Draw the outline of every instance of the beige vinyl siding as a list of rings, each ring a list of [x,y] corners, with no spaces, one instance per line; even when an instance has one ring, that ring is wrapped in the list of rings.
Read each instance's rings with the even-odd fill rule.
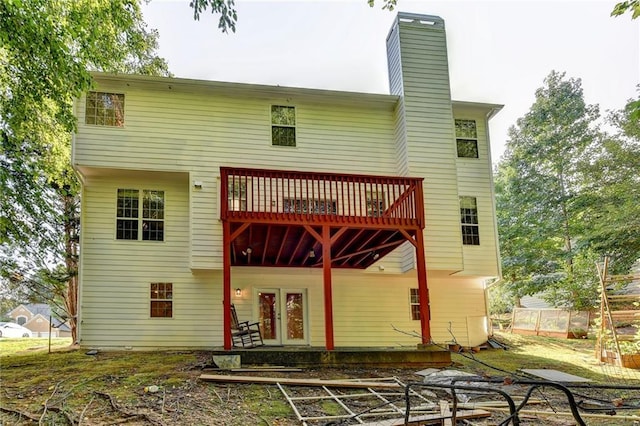
[[[420,321],[411,320],[410,297],[410,288],[417,288],[416,273],[392,274],[387,273],[369,274],[360,271],[334,270],[332,276],[334,327],[334,339],[336,347],[378,347],[383,346],[396,347],[418,344],[420,339],[395,330],[394,327],[407,333],[420,332]],[[476,278],[454,277],[435,273],[428,276],[432,316],[431,325],[432,337],[435,342],[443,344],[453,340],[449,328],[459,343],[465,346],[475,346],[487,341],[485,302],[482,280]],[[309,345],[314,346],[325,346],[322,271],[317,269],[281,268],[232,268],[232,288],[242,288],[242,297],[232,296],[240,318],[244,320],[257,320],[256,291],[260,288],[306,289],[308,299]]]
[[[234,98],[211,91],[195,93],[175,87],[170,91],[145,84],[104,82],[100,89],[125,94],[125,128],[113,128],[84,125],[84,98],[79,101],[79,126],[74,153],[74,163],[82,170],[95,167],[140,170],[182,171],[191,173],[191,180],[203,181],[203,188],[192,190],[191,211],[192,258],[191,265],[194,269],[222,268],[221,249],[222,234],[219,222],[219,166],[228,166],[386,175],[397,175],[394,139],[393,97],[383,98],[388,104],[367,106],[324,102],[312,102],[305,98],[282,99],[275,95],[266,99],[247,96]],[[296,107],[296,147],[271,146],[270,108],[271,104],[292,105]]]
[[[493,187],[490,153],[488,142],[486,115],[483,111],[474,110],[470,108],[456,108],[456,118],[463,119],[475,120],[478,140],[478,158],[457,158],[457,178],[459,195],[476,197],[477,202],[480,240],[480,246],[463,245],[464,261],[465,268],[462,274],[489,277],[499,276],[499,270],[497,250],[497,235],[494,218]]]
[[[400,152],[397,157],[407,163],[399,166],[399,170],[405,171],[409,176],[424,176],[425,220],[425,250],[427,264],[430,270],[445,270],[453,272],[463,269],[463,262],[459,222],[458,190],[456,177],[453,120],[449,83],[446,43],[444,24],[431,26],[414,23],[399,22],[392,30],[387,41],[390,75],[390,85],[393,94],[402,95],[399,112],[402,121],[397,124],[396,143]],[[396,71],[401,64],[401,75]],[[409,260],[408,252],[404,259]]]
[[[396,169],[398,174],[402,176],[409,176],[409,166],[407,142],[406,115],[405,98],[401,96],[394,111],[394,140],[396,148]],[[389,82],[391,93],[399,95],[403,95],[402,65],[402,59],[400,53],[399,33],[396,29],[392,29],[387,39],[387,49]],[[415,268],[415,248],[409,243],[405,243],[393,252],[399,263],[399,271],[403,273]]]
[[[439,343],[448,343],[454,339],[463,346],[475,346],[485,343],[487,339],[486,322],[486,309],[485,294],[482,279],[476,278],[437,276],[430,275],[428,279],[431,304],[431,325],[432,339]]]
[[[409,289],[417,286],[415,274],[390,274],[386,273],[368,274],[361,271],[334,270],[332,276],[334,327],[334,339],[336,347],[376,347],[385,346],[394,347],[412,345],[419,343],[419,339],[394,330],[392,325],[402,330],[409,332],[420,329],[420,322],[411,320],[409,298]],[[311,346],[321,347],[325,345],[324,313],[322,271],[317,269],[281,268],[232,268],[232,288],[241,288],[243,292],[242,297],[232,296],[240,318],[244,320],[257,320],[256,293],[260,288],[306,289],[308,298],[309,342]]]
[[[80,328],[81,345],[90,347],[119,348],[130,346],[136,349],[163,347],[211,347],[222,345],[222,316],[213,308],[221,298],[221,274],[193,274],[189,268],[188,175],[175,173],[132,173],[121,176],[88,177],[85,183],[81,258],[82,290],[80,298],[81,321]],[[115,240],[116,193],[118,188],[156,189],[165,191],[165,241],[135,241]],[[150,286],[152,282],[173,282],[173,318],[150,318]]]

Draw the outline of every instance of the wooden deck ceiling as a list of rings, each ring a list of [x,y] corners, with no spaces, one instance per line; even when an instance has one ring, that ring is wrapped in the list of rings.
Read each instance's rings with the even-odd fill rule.
[[[414,239],[417,231],[424,228],[424,210],[421,178],[283,171],[240,168],[221,168],[221,219],[230,224],[231,266],[319,267],[323,266],[322,228],[329,225],[331,238],[331,267],[364,269],[385,256],[406,241]]]

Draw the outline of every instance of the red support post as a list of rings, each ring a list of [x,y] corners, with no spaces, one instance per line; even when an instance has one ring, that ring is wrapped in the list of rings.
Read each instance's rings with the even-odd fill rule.
[[[420,307],[422,343],[427,344],[431,342],[430,325],[430,308],[429,293],[426,272],[426,265],[424,247],[423,229],[418,229],[416,233],[416,255],[418,282],[418,288]]]
[[[330,228],[328,225],[324,225],[322,229],[323,262],[324,303],[326,350],[334,350],[333,322],[332,299],[331,251],[331,241]]]
[[[231,350],[232,346],[231,331],[231,267],[230,238],[231,234],[230,229],[230,223],[227,221],[223,221],[223,306],[224,348],[226,350]]]

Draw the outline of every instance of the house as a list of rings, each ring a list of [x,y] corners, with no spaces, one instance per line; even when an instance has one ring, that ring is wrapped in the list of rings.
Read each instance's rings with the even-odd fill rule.
[[[52,315],[51,307],[46,304],[21,304],[9,312],[7,315],[12,318],[14,322],[23,326],[32,331],[34,337],[48,337],[51,333],[51,337],[71,337],[71,331],[69,326],[58,318]]]
[[[84,347],[145,349],[175,347],[231,349],[231,304],[242,320],[259,320],[265,344],[334,348],[411,346],[421,342],[448,342],[455,338],[462,345],[474,346],[487,341],[485,282],[500,275],[488,129],[488,120],[501,109],[500,105],[451,100],[444,21],[439,17],[399,13],[387,38],[390,94],[374,94],[131,75],[94,74],[98,86],[75,104],[79,125],[73,140],[72,162],[82,181],[82,226],[79,280],[79,340]]]

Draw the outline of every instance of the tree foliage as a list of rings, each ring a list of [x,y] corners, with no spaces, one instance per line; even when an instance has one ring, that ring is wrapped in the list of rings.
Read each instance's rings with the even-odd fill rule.
[[[79,220],[79,185],[70,163],[70,136],[76,125],[73,109],[73,100],[92,87],[91,71],[132,72],[147,74],[168,74],[166,62],[156,56],[157,32],[148,30],[142,18],[139,1],[134,0],[5,0],[0,3],[0,189],[0,254],[2,286],[21,300],[50,302],[70,318],[74,333],[77,290],[77,263]]]
[[[235,0],[191,0],[189,4],[193,11],[194,20],[199,20],[201,15],[208,10],[215,15],[219,15],[218,20],[218,27],[222,32],[227,33],[231,30],[232,32],[236,32],[236,24],[238,20],[238,16],[235,7]],[[385,10],[393,11],[397,4],[397,0],[383,0],[383,4],[382,9]],[[375,7],[375,0],[367,0],[368,5],[371,7]]]
[[[611,16],[619,16],[624,14],[628,12],[632,12],[632,19],[637,19],[640,15],[640,0],[627,0],[616,4],[612,12],[611,11]]]
[[[236,32],[237,12],[235,9],[235,0],[192,0],[189,4],[193,11],[194,20],[199,20],[201,14],[210,8],[212,14],[219,14],[218,28],[223,32],[227,34],[229,30]]]
[[[596,301],[598,283],[593,263],[606,254],[614,257],[614,266],[618,272],[625,272],[640,255],[638,228],[640,189],[637,172],[640,168],[638,136],[638,122],[633,120],[628,109],[611,114],[608,121],[621,131],[613,136],[602,133],[593,124],[599,116],[597,107],[585,104],[580,79],[567,78],[564,74],[553,72],[545,79],[545,85],[536,91],[535,101],[529,112],[510,129],[505,153],[498,167],[496,177],[496,198],[504,276],[510,293],[517,297],[539,293],[554,305],[582,309],[589,309]]]

